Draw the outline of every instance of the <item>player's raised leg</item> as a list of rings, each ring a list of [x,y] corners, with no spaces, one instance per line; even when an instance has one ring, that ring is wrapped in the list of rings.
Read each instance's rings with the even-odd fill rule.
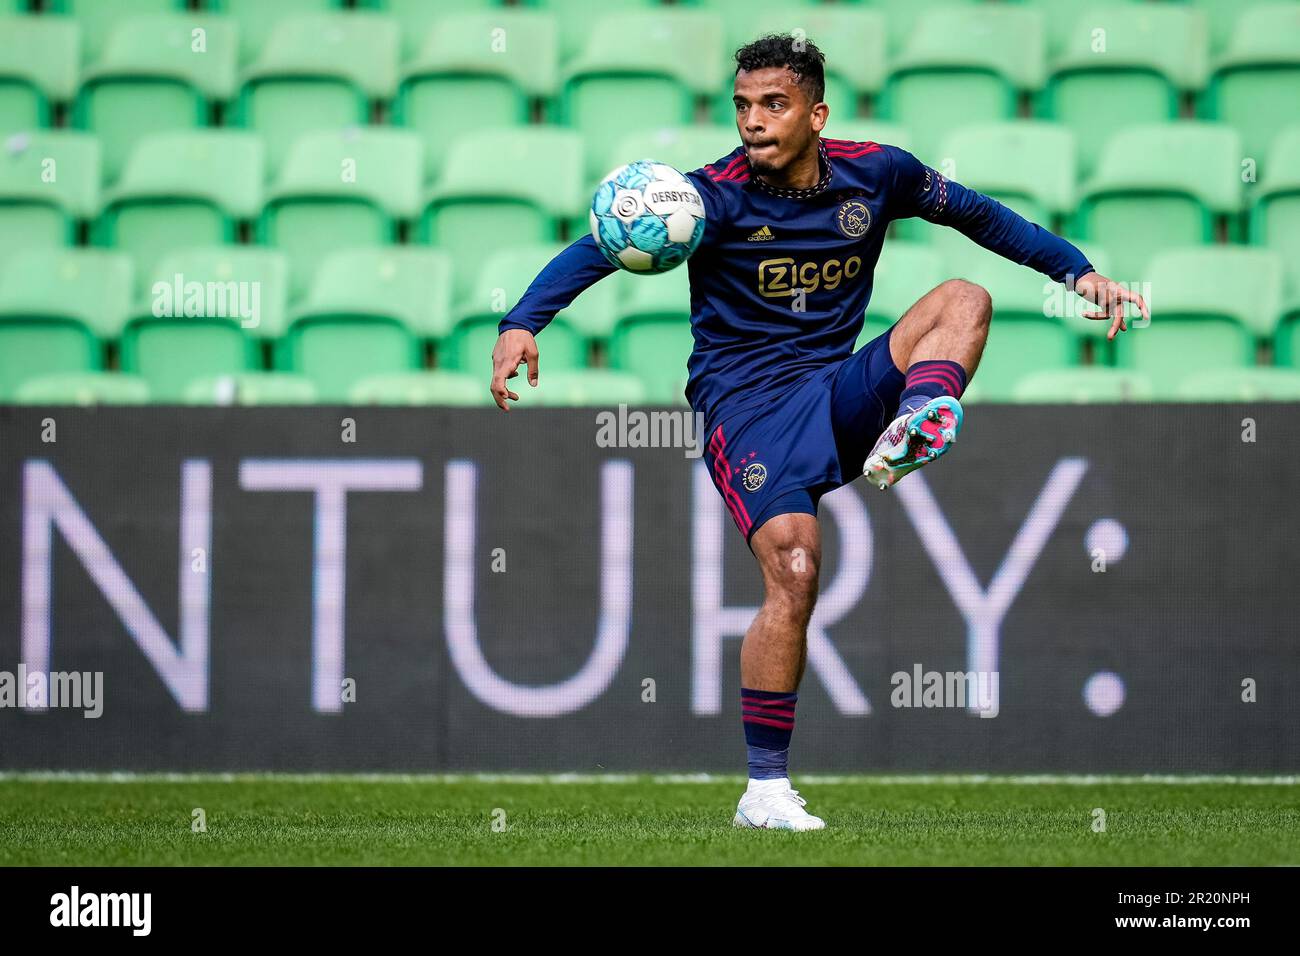
[[[822,829],[825,822],[805,811],[805,801],[790,785],[787,765],[799,685],[806,663],[806,631],[817,598],[820,555],[820,531],[814,514],[784,513],[763,522],[749,542],[762,569],[765,591],[764,602],[747,632],[741,650],[742,717],[748,753],[749,786],[741,798],[733,822],[740,827],[799,830]]]
[[[864,473],[870,482],[885,490],[910,472],[940,457],[955,443],[964,414],[959,399],[978,366],[987,338],[992,309],[990,295],[981,286],[956,278],[943,283],[921,298],[895,325],[888,340],[894,365],[906,375],[895,418],[883,432],[864,464]]]

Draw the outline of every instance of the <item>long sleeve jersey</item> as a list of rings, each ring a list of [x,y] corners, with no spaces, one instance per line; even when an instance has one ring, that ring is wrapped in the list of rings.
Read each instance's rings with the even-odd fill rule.
[[[913,217],[953,227],[989,250],[1061,281],[1093,271],[1086,257],[1073,245],[990,198],[947,179],[898,146],[823,138],[819,144],[821,179],[815,186],[800,190],[774,188],[752,172],[743,146],[712,164],[686,174],[703,198],[707,220],[700,245],[688,261],[693,347],[688,363],[687,401],[710,422],[769,401],[812,370],[849,356],[861,331],[888,223]],[[564,249],[546,266],[499,325],[500,331],[517,328],[537,333],[584,289],[615,270],[588,234]]]

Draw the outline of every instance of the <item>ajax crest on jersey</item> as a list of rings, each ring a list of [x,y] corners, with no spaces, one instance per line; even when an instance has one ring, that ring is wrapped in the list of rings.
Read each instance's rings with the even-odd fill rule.
[[[842,234],[849,238],[860,238],[865,235],[871,226],[871,216],[869,208],[866,203],[858,199],[848,199],[839,206],[836,212],[836,223]]]
[[[607,260],[615,266],[635,273],[663,273],[683,263],[699,245],[705,229],[705,211],[699,192],[685,175],[672,167],[650,160],[639,160],[616,169],[603,179],[595,193],[590,214],[591,234]]]

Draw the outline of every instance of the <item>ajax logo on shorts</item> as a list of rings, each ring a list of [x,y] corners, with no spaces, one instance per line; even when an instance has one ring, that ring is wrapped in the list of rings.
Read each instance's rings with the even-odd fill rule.
[[[753,461],[745,467],[742,476],[742,482],[744,489],[748,492],[754,492],[760,489],[764,483],[767,476],[767,470],[764,464],[757,461]]]

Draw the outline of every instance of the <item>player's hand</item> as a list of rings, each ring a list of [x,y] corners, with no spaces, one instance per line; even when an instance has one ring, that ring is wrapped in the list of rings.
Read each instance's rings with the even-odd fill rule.
[[[533,334],[523,329],[508,329],[499,336],[492,354],[493,371],[490,389],[496,404],[507,413],[510,409],[509,401],[518,401],[520,396],[506,386],[506,379],[517,377],[520,364],[527,364],[529,386],[537,387],[538,381],[538,365],[539,353]]]
[[[1107,334],[1108,340],[1113,340],[1118,333],[1127,330],[1125,315],[1125,303],[1135,303],[1144,320],[1150,321],[1149,309],[1142,296],[1095,272],[1091,272],[1075,280],[1074,290],[1080,295],[1102,308],[1095,311],[1082,313],[1084,318],[1095,320],[1108,320],[1112,323]]]

